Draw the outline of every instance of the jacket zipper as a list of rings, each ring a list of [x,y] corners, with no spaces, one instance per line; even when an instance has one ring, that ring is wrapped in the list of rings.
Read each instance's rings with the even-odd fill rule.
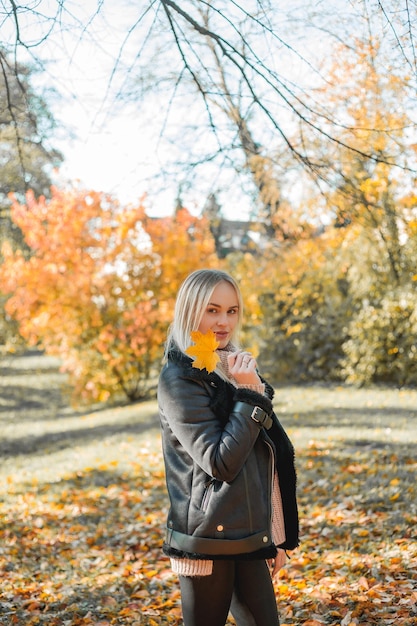
[[[272,446],[264,439],[265,444],[269,447],[270,455],[271,471],[270,478],[269,491],[270,495],[269,500],[269,504],[270,510],[269,514],[270,520],[270,526],[271,538],[272,536],[273,516],[272,499],[272,495],[274,476],[275,467],[274,458],[274,454]]]
[[[243,468],[243,475],[245,480],[246,500],[248,507],[249,527],[251,533],[253,529],[253,524],[252,511],[250,493],[249,494],[248,478],[246,470],[246,465],[244,465]]]

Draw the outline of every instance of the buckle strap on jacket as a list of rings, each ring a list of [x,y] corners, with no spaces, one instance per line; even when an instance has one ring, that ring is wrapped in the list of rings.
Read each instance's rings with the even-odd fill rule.
[[[272,425],[272,417],[259,406],[254,406],[244,402],[238,401],[234,407],[234,411],[235,411],[249,418],[249,417],[254,421],[261,427],[268,429],[270,429]]]
[[[182,552],[195,555],[206,555],[206,558],[212,555],[220,556],[241,555],[253,552],[263,548],[267,548],[273,546],[272,538],[270,534],[267,530],[258,532],[254,534],[238,539],[212,538],[201,537],[194,535],[190,535],[168,528],[166,539],[166,545]]]

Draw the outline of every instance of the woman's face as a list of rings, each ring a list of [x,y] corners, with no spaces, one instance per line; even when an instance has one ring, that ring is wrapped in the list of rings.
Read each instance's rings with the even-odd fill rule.
[[[239,304],[237,295],[233,286],[225,281],[221,281],[215,288],[201,320],[198,330],[204,334],[209,330],[213,331],[219,344],[219,348],[224,348],[229,342],[232,336],[234,330],[239,320]]]

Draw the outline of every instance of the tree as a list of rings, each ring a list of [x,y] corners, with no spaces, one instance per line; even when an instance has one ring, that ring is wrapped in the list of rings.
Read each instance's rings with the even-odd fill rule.
[[[352,223],[361,224],[382,256],[387,259],[390,282],[400,283],[404,275],[404,260],[402,256],[402,235],[406,223],[412,216],[412,211],[404,209],[402,199],[414,187],[415,177],[413,170],[416,158],[416,146],[412,139],[412,130],[415,126],[408,100],[409,86],[409,77],[396,73],[385,54],[381,43],[372,40],[368,42],[357,41],[354,50],[340,49],[337,66],[332,67],[329,77],[329,85],[323,92],[323,99],[334,106],[334,115],[341,120],[339,135],[342,141],[331,150],[324,146],[328,160],[334,163],[333,188],[327,195],[327,212],[340,228]],[[374,158],[364,158],[365,149]],[[345,144],[349,144],[355,151],[346,149]],[[342,93],[344,99],[341,107]]]
[[[35,194],[49,196],[53,169],[62,162],[62,154],[51,146],[55,125],[55,121],[46,103],[46,94],[36,91],[31,84],[35,71],[32,67],[14,62],[0,46],[0,229],[0,240],[8,239],[21,241],[17,228],[11,222],[9,212],[11,202],[8,197],[12,192],[22,199],[28,190],[32,189]]]
[[[313,73],[317,82],[323,80],[318,68],[314,68],[298,50],[289,36],[284,37],[278,19],[289,25],[277,8],[269,3],[252,2],[250,7],[234,2],[220,8],[213,3],[190,1],[184,6],[170,0],[162,0],[150,34],[169,31],[151,59],[144,55],[138,56],[139,89],[133,89],[134,96],[139,103],[151,89],[152,95],[157,89],[160,103],[167,102],[167,116],[177,99],[190,109],[192,104],[200,107],[194,115],[188,115],[181,125],[181,135],[188,138],[187,161],[181,159],[182,176],[195,176],[204,169],[230,167],[243,178],[246,192],[253,197],[251,215],[261,223],[271,238],[292,239],[300,235],[300,214],[293,215],[293,206],[285,199],[285,192],[292,183],[287,173],[301,166],[315,176],[323,175],[325,160],[321,161],[306,148],[302,135],[308,131],[315,132],[322,140],[342,142],[332,134],[338,124],[327,109],[323,109],[319,122],[313,99],[303,85],[293,83],[283,64],[278,69],[272,60],[276,55]],[[169,74],[161,68],[169,53],[173,71]],[[148,84],[142,62],[153,67],[153,72]],[[192,139],[203,134],[205,144]],[[155,76],[162,76],[155,87]],[[207,142],[207,130],[213,134]],[[298,124],[300,133],[293,132]]]
[[[11,201],[8,194],[14,192],[22,201],[26,192],[30,187],[37,194],[49,196],[53,169],[61,163],[63,156],[51,144],[55,128],[55,121],[46,102],[46,94],[32,86],[33,79],[36,73],[33,67],[15,62],[11,55],[7,55],[4,48],[0,45],[0,246],[3,241],[7,240],[15,247],[20,247],[23,242],[21,231],[10,217]],[[8,351],[23,348],[23,342],[17,331],[16,324],[6,313],[4,308],[7,298],[0,292],[0,349]]]
[[[26,204],[13,203],[12,216],[24,234],[31,255],[27,259],[20,249],[14,252],[8,243],[3,246],[4,262],[0,270],[0,288],[10,296],[6,306],[8,313],[18,321],[20,332],[30,345],[36,345],[61,358],[74,386],[76,397],[87,400],[104,401],[122,394],[132,401],[146,396],[151,386],[151,379],[160,363],[167,326],[171,319],[176,292],[180,282],[191,269],[215,262],[214,249],[207,222],[194,218],[183,208],[174,217],[155,221],[148,217],[142,204],[135,207],[122,207],[113,198],[97,192],[78,191],[64,192],[55,189],[49,202],[42,198],[37,201],[32,193],[27,193]]]
[[[321,145],[315,136],[311,137],[311,149],[334,164],[331,184],[323,195],[310,198],[309,204],[318,206],[317,217],[334,225],[317,231],[310,239],[280,250],[275,262],[280,271],[270,269],[271,285],[260,292],[263,313],[269,321],[271,330],[266,336],[265,348],[272,346],[270,364],[277,376],[308,380],[312,378],[341,378],[355,383],[384,382],[410,384],[416,370],[416,354],[412,347],[415,330],[415,223],[417,212],[413,166],[417,153],[411,135],[414,124],[408,100],[409,81],[390,65],[381,44],[371,40],[367,42],[358,41],[352,50],[340,45],[337,64],[331,67],[326,90],[316,96],[333,109],[333,117],[340,120],[339,143]],[[365,150],[370,154],[373,158],[365,157]],[[279,339],[274,345],[273,336]]]
[[[252,0],[248,3],[190,0],[180,3],[171,0],[137,4],[127,2],[123,12],[122,34],[102,108],[133,102],[137,107],[150,108],[153,122],[160,125],[160,140],[167,149],[161,150],[161,165],[165,172],[181,182],[181,186],[204,186],[206,198],[211,192],[229,198],[243,188],[253,214],[263,220],[269,232],[278,232],[284,239],[292,236],[293,222],[288,203],[282,201],[287,189],[292,187],[300,170],[306,170],[317,179],[331,180],[333,162],[309,150],[304,137],[312,134],[330,147],[341,146],[373,162],[384,160],[380,156],[353,145],[339,135],[340,121],[326,104],[317,105],[316,91],[325,81],[324,59],[335,57],[334,43],[344,41],[347,46],[353,46],[355,37],[370,29],[382,37],[396,67],[405,58],[414,87],[416,79],[414,1],[400,0],[348,3],[338,1],[282,4]],[[44,13],[11,3],[8,16],[14,27],[14,46],[42,59],[42,49],[56,36],[67,37],[67,32],[74,31],[77,47],[80,39],[87,40],[99,51],[99,40],[113,32],[108,23],[109,8],[102,2],[92,14],[83,8],[56,1]],[[36,19],[38,35],[24,28]]]
[[[346,275],[349,265],[350,249],[354,240],[353,233],[348,237],[338,229],[333,228],[313,237],[283,246],[270,248],[263,256],[255,261],[246,257],[234,259],[233,273],[240,278],[245,298],[250,308],[247,333],[259,350],[262,369],[274,381],[285,382],[319,380],[337,380],[340,375],[340,361],[343,356],[342,345],[346,335],[344,328],[352,311],[352,297]]]

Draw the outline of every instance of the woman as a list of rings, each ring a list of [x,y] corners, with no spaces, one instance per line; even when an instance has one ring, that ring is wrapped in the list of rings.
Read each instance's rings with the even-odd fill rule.
[[[171,559],[172,568],[179,575],[184,626],[224,626],[230,609],[238,626],[278,626],[279,620],[269,565],[274,577],[285,561],[285,550],[298,546],[298,518],[295,489],[294,449],[272,409],[273,390],[258,374],[256,361],[250,352],[240,349],[237,337],[242,318],[242,298],[236,281],[224,271],[204,269],[189,274],[178,292],[173,321],[167,340],[166,361],[161,373],[158,388],[158,396],[167,486],[170,502],[164,551]],[[210,353],[211,340],[216,351]],[[199,356],[194,361],[188,354]],[[193,347],[193,338],[199,345]]]

